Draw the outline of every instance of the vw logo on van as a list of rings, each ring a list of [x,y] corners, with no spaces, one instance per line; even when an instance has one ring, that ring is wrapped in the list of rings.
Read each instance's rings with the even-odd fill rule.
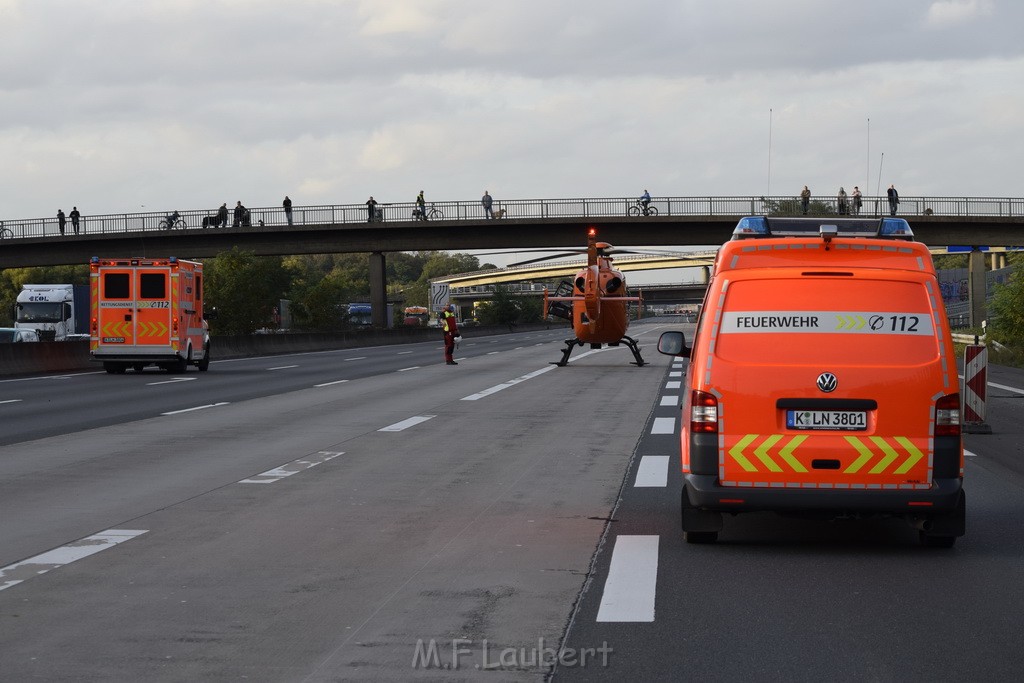
[[[816,381],[817,386],[822,392],[829,393],[835,390],[837,386],[837,379],[835,375],[829,372],[826,372],[819,375]]]

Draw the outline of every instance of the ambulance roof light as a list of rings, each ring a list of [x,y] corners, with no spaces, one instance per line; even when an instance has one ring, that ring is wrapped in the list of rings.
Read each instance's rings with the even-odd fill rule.
[[[770,235],[767,218],[763,216],[749,216],[741,218],[734,230],[733,239],[742,239],[748,237],[766,236]]]
[[[894,217],[878,218],[863,218],[839,216],[827,216],[819,218],[778,216],[749,216],[739,219],[731,239],[739,239],[765,237],[809,237],[813,236],[844,237],[877,237],[893,239],[914,239],[914,234],[906,220]]]
[[[909,239],[913,239],[914,235],[906,219],[889,217],[882,219],[879,235],[883,237],[887,237]]]

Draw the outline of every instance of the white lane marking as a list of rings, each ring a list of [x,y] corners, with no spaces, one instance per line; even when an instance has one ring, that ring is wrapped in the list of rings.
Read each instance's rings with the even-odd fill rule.
[[[489,388],[477,393],[464,397],[459,400],[468,401],[475,401],[498,392],[547,372],[557,367],[552,365],[527,374],[509,381]]]
[[[194,381],[198,378],[192,377],[178,377],[167,380],[147,383],[147,386],[154,386],[166,384],[182,382],[189,381]]]
[[[311,456],[293,461],[249,478],[241,480],[237,483],[269,484],[302,471],[309,469],[344,454],[343,452],[337,452],[319,451]]]
[[[681,388],[681,381],[668,381],[665,385],[665,389],[673,390]]]
[[[148,530],[109,529],[0,569],[0,591],[9,588],[31,578],[94,554],[147,532]]]
[[[637,471],[634,487],[667,487],[668,471],[670,456],[642,456]]]
[[[377,430],[383,432],[399,432],[429,420],[437,416],[435,415],[425,415],[423,416],[416,416],[399,422]]]
[[[987,385],[993,387],[1008,391],[1019,394],[1024,394],[1024,390],[996,383],[988,382]]]
[[[351,358],[347,358],[343,359],[344,362],[362,360],[368,358],[366,357],[353,357]]]
[[[348,382],[348,379],[339,380],[313,385],[316,387],[323,387],[335,385]]]
[[[6,400],[0,401],[0,404],[13,403],[17,402],[21,402],[24,400],[20,399],[8,399],[10,400]]]
[[[669,373],[669,377],[680,377],[684,374],[680,371],[673,371]]]
[[[412,351],[402,351],[397,354],[398,355],[406,355],[411,354],[414,352]]]
[[[421,367],[419,366],[410,366],[412,367],[402,368],[397,370],[397,372],[403,372],[411,370],[419,369]]]
[[[230,404],[227,402],[219,402],[217,403],[204,405],[180,410],[161,413],[161,415],[167,416],[196,411]]]
[[[659,541],[660,537],[656,535],[619,535],[616,540],[596,622],[654,622],[654,613]]]
[[[976,454],[970,451],[965,449],[964,452],[965,457],[976,457]]]
[[[491,351],[493,352],[489,352],[485,355],[493,355],[501,353],[502,352],[495,351]]]
[[[675,431],[675,423],[676,421],[674,417],[657,417],[654,420],[651,430],[651,434],[673,434]]]
[[[297,364],[293,364],[295,365],[291,365],[272,367],[266,369],[269,371],[288,369],[299,367]]]
[[[661,397],[660,406],[678,407],[678,403],[679,397],[675,395],[666,394]]]

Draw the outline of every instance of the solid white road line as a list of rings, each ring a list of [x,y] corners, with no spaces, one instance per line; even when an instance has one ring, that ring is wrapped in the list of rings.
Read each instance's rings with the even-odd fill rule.
[[[250,478],[241,480],[237,483],[269,484],[302,471],[306,470],[333,459],[343,454],[343,452],[337,452],[319,451],[313,455],[287,463],[277,468],[272,469]]]
[[[619,535],[616,540],[596,622],[654,622],[654,614],[659,541],[658,535]]]
[[[86,557],[143,534],[149,530],[109,529],[99,533],[79,540],[0,569],[0,591],[9,588],[33,577]]]
[[[383,432],[399,432],[434,418],[436,415],[426,415],[424,416],[416,416],[377,430]]]
[[[1019,394],[1024,394],[1024,390],[996,383],[988,382],[987,385],[993,387],[1004,390]]]
[[[664,487],[667,485],[668,471],[670,456],[653,455],[642,457],[638,467],[634,485],[636,487]]]
[[[674,417],[658,417],[654,419],[651,430],[651,435],[660,434],[673,434],[675,431],[675,423],[676,421]]]

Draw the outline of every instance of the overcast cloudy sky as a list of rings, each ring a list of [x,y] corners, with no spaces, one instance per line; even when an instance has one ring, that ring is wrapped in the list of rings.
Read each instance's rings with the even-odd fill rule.
[[[214,207],[241,199],[249,207],[278,206],[286,193],[297,205],[364,202],[371,193],[382,202],[411,201],[422,188],[431,201],[478,198],[486,188],[497,198],[634,196],[646,188],[656,196],[793,194],[805,184],[822,196],[857,185],[869,195],[893,182],[904,196],[1024,196],[1020,170],[1024,153],[1024,4],[1018,0],[630,0],[0,0],[0,219],[49,216],[77,205],[83,214]]]

